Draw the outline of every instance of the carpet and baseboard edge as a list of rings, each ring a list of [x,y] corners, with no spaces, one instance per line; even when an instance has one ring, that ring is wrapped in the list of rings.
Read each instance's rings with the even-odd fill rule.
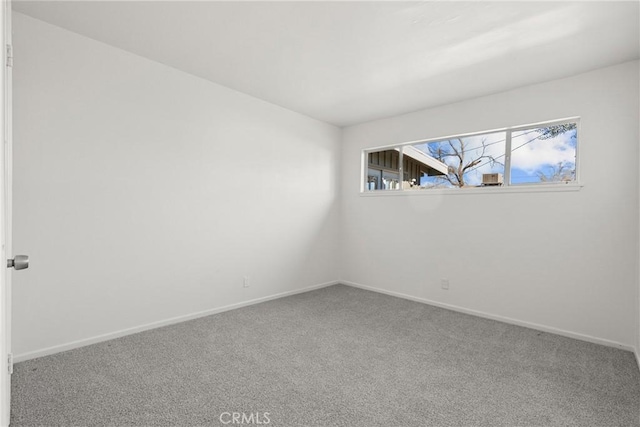
[[[25,353],[14,355],[13,359],[15,363],[50,355],[125,336],[161,327],[179,323],[211,315],[281,298],[311,291],[334,285],[341,283],[337,280],[314,285],[299,289],[288,291],[227,305],[198,312],[179,316],[117,331],[111,332],[88,338],[78,340]]]
[[[307,292],[338,284],[349,286],[396,297],[434,306],[454,311],[515,325],[529,328],[606,346],[618,348],[633,352],[640,370],[640,355],[638,349],[624,344],[613,341],[565,330],[479,311],[427,299],[345,280],[335,280],[303,288],[284,292],[185,315],[179,316],[142,325],[50,347],[30,352],[14,355],[14,362],[20,362],[61,352],[153,329],[203,317],[260,303],[293,295]]]
[[[554,334],[598,344],[630,351],[635,354],[640,368],[640,358],[635,348],[621,343],[588,335],[565,330],[530,322],[520,320],[470,309],[450,304],[443,303],[394,291],[390,291],[383,289],[341,279],[338,283],[362,289],[380,293],[425,304],[442,308],[479,317],[498,321]]]

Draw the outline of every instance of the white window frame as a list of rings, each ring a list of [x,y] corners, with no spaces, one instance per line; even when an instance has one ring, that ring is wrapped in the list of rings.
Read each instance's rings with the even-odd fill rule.
[[[366,196],[406,195],[447,194],[472,194],[557,191],[577,191],[583,187],[580,178],[580,116],[567,118],[497,129],[425,139],[396,144],[363,149],[361,157],[360,194]],[[399,150],[399,176],[403,178],[403,147],[412,145],[452,139],[476,136],[499,132],[505,132],[505,148],[504,185],[495,187],[470,187],[415,190],[405,191],[401,182],[399,189],[381,190],[368,190],[365,185],[368,174],[368,157],[370,153],[393,149]],[[566,182],[527,183],[511,184],[511,161],[512,133],[521,131],[564,124],[576,122],[576,137],[579,141],[576,145],[575,172],[574,181]]]

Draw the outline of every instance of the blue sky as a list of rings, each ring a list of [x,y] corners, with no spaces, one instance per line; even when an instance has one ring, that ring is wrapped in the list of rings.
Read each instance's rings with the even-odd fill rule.
[[[571,130],[554,138],[544,139],[538,139],[540,134],[533,129],[521,130],[512,133],[511,184],[517,184],[541,182],[539,173],[549,176],[553,175],[554,166],[557,170],[561,163],[566,176],[567,172],[575,169],[576,147],[576,130]],[[465,146],[465,164],[479,157],[482,153],[482,146],[484,142],[486,156],[490,156],[497,161],[493,162],[484,158],[480,164],[470,169],[465,175],[465,183],[472,186],[481,184],[483,173],[504,173],[506,131],[488,134],[460,138]],[[450,148],[448,140],[417,144],[415,147],[428,154],[429,144],[433,149],[439,146],[445,149]],[[447,157],[444,161],[449,165],[457,168],[459,164],[458,157]],[[442,182],[442,180],[435,180],[432,176],[422,180],[421,184]],[[459,150],[461,142],[453,138],[450,142]]]
[[[550,139],[538,139],[531,141],[535,134],[525,135],[526,131],[514,132],[512,139],[511,180],[513,184],[524,183],[540,182],[539,173],[551,176],[560,163],[566,171],[575,170],[577,134],[575,129]]]

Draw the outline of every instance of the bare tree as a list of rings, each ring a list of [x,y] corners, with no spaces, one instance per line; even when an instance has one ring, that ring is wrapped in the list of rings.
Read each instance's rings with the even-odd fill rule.
[[[554,138],[560,135],[575,129],[577,127],[576,123],[566,123],[564,124],[554,125],[547,127],[535,129],[540,135],[535,139],[540,139],[542,140]]]
[[[452,140],[441,141],[440,143],[428,145],[429,155],[448,165],[448,174],[436,177],[447,182],[453,186],[460,187],[467,185],[464,175],[483,164],[490,163],[493,167],[493,164],[498,163],[495,157],[485,153],[488,145],[485,137],[481,140],[481,146],[472,147],[468,147],[469,142],[460,137]],[[450,159],[454,159],[453,163]]]
[[[537,174],[541,182],[567,182],[575,180],[575,170],[572,166],[562,162],[560,162],[552,168],[552,169],[548,174],[542,171],[538,171]]]
[[[465,179],[465,175],[487,164],[493,166],[497,164],[504,165],[498,160],[504,157],[506,153],[496,156],[487,154],[487,147],[505,140],[488,143],[484,137],[480,146],[469,147],[470,141],[460,138],[445,140],[427,144],[430,156],[448,165],[448,174],[435,177],[436,183],[439,181],[444,184],[448,183],[452,186],[461,187],[468,185]],[[533,129],[526,131],[523,135],[534,133],[533,137],[525,142],[511,149],[511,153],[535,141],[551,139],[565,133],[576,129],[576,123],[566,123]],[[555,166],[550,174],[546,175],[542,172],[536,173],[542,182],[574,180],[575,170],[570,165],[561,163]]]

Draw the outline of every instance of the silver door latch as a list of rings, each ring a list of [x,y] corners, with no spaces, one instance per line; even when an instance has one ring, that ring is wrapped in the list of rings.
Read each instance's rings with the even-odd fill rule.
[[[15,268],[15,270],[19,270],[26,269],[29,267],[29,257],[26,255],[17,255],[12,259],[8,259],[7,262],[7,268]]]

